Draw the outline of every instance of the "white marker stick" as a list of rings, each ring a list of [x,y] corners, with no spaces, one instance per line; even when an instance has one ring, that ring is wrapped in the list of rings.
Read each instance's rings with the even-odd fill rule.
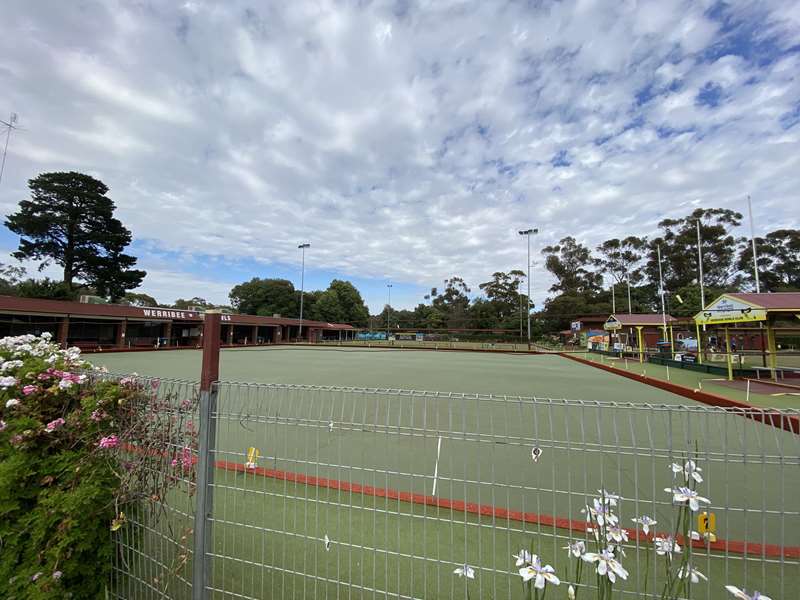
[[[435,466],[433,487],[432,492],[432,496],[436,496],[436,491],[438,479],[438,470],[442,439],[441,435],[438,439],[437,450],[437,454]]]
[[[747,378],[746,397],[746,401],[749,405],[750,399],[750,394],[751,380]]]

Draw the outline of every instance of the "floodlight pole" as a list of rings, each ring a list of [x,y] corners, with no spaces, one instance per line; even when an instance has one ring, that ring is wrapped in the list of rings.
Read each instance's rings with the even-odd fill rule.
[[[298,338],[302,337],[303,316],[304,294],[304,255],[305,249],[310,247],[310,243],[303,243],[298,245],[298,249],[301,249],[301,297],[300,310],[299,325]]]
[[[531,319],[530,315],[531,305],[531,272],[530,249],[530,239],[532,234],[538,234],[538,228],[531,228],[526,230],[520,230],[518,233],[527,237],[527,263],[528,267],[527,288],[528,288],[527,295],[527,336],[528,350],[531,350]]]
[[[0,120],[0,124],[6,126],[7,132],[2,159],[2,163],[0,165],[0,182],[2,181],[2,177],[4,172],[4,168],[6,160],[7,150],[9,144],[10,136],[12,129],[18,129],[15,125],[17,121],[17,114],[12,112],[8,122]]]
[[[627,286],[628,306],[628,313],[632,315],[632,313],[631,291],[629,274],[627,274],[626,279]]]
[[[391,301],[391,292],[392,284],[387,284],[388,295],[387,314],[387,340],[388,342],[390,331],[390,323]]]
[[[615,285],[612,279],[611,289],[612,299],[612,314],[616,314],[615,290]]]
[[[657,251],[659,271],[659,284],[661,300],[662,314],[663,329],[665,341],[668,340],[666,319],[665,304],[665,294],[662,269],[661,258],[660,243],[657,247]],[[672,347],[671,350],[672,353]]]
[[[696,220],[697,240],[698,259],[699,273],[699,281],[701,297],[701,310],[705,310],[704,282],[703,267],[702,257],[701,242],[700,220]]]
[[[757,251],[754,230],[753,216],[752,213],[751,198],[748,193],[747,199],[751,234],[751,238],[753,257],[753,264],[756,287],[756,293],[760,293],[760,286],[757,259]]]

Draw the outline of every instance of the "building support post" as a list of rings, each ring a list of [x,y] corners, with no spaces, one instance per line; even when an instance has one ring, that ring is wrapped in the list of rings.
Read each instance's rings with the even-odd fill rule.
[[[231,324],[228,325],[227,336],[227,342],[225,342],[229,345],[233,345],[234,341],[234,326]]]
[[[209,555],[212,547],[212,528],[214,463],[212,453],[215,447],[216,429],[215,419],[217,396],[217,383],[219,379],[220,331],[221,312],[217,311],[207,311],[204,316],[204,327],[202,365],[200,381],[199,415],[200,423],[198,441],[197,485],[194,527],[194,557],[192,571],[192,600],[207,600],[211,575],[211,559]]]
[[[122,320],[117,326],[115,343],[116,347],[121,348],[125,347],[126,337],[127,324],[127,320]]]
[[[777,381],[778,378],[777,373],[777,347],[775,333],[773,325],[769,320],[767,323],[767,337],[768,365],[770,369],[773,380]]]
[[[697,351],[698,363],[703,365],[703,348],[699,323],[695,322],[696,329]]]
[[[726,352],[726,356],[728,376],[728,380],[731,381],[733,380],[733,374],[732,361],[730,339],[729,330],[728,326],[724,328],[725,334]]]
[[[62,348],[66,348],[68,343],[69,321],[69,317],[65,316],[59,323],[58,332],[58,343]]]
[[[254,344],[258,344],[258,332],[259,328],[256,324],[252,327],[251,338],[251,343]]]
[[[172,345],[172,331],[173,325],[172,321],[169,321],[164,324],[164,337],[166,340],[166,346],[169,347]]]
[[[636,326],[637,332],[637,338],[639,353],[639,362],[644,364],[644,343],[642,329],[643,331],[643,326]]]

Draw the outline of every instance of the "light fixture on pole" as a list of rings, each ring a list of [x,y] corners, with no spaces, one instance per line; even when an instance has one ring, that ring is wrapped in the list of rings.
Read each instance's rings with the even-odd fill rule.
[[[304,257],[305,249],[310,247],[310,243],[303,243],[298,245],[298,249],[301,249],[301,293],[300,312],[299,323],[298,338],[302,337],[303,316],[304,294]]]
[[[525,230],[520,230],[518,233],[527,237],[527,256],[528,274],[527,283],[528,287],[527,302],[527,334],[528,348],[530,351],[531,345],[531,322],[530,318],[531,300],[531,272],[530,249],[530,241],[531,235],[538,234],[538,228],[532,228]]]
[[[390,323],[391,301],[391,292],[392,284],[387,284],[388,295],[387,314],[387,340],[388,342],[390,331]]]

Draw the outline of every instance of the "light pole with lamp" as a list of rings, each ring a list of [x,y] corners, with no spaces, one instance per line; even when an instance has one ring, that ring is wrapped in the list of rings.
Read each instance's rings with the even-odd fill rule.
[[[389,340],[390,328],[390,323],[391,301],[391,292],[392,284],[387,284],[388,295],[387,314],[387,341]]]
[[[303,243],[298,245],[298,249],[301,249],[301,297],[300,310],[299,325],[298,338],[302,338],[303,315],[304,295],[304,257],[305,249],[310,247],[310,243]]]
[[[518,233],[527,237],[527,260],[528,270],[527,285],[528,289],[527,298],[527,332],[528,348],[530,351],[531,345],[531,322],[530,318],[531,300],[531,272],[530,249],[530,241],[531,235],[538,234],[538,227],[525,230],[520,230]]]

